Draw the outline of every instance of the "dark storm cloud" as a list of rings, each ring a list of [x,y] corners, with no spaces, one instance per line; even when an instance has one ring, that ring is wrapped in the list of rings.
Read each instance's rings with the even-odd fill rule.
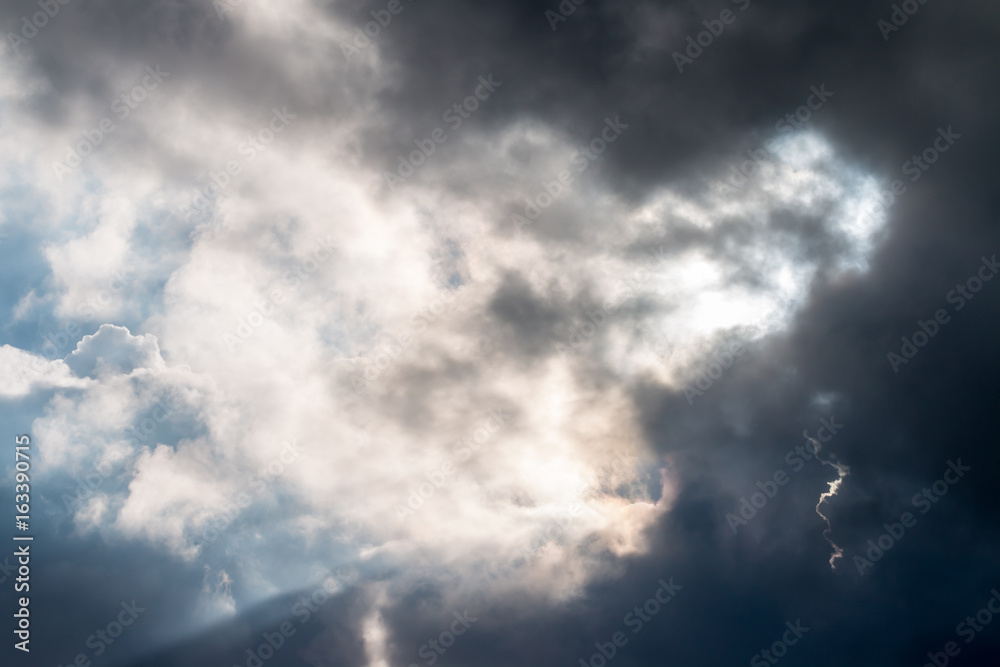
[[[194,601],[200,588],[201,574],[196,567],[184,567],[155,550],[131,544],[117,544],[111,556],[107,545],[97,534],[87,539],[76,538],[72,551],[44,547],[60,542],[72,528],[64,524],[43,525],[38,521],[31,546],[30,611],[35,623],[30,655],[26,656],[6,642],[1,650],[7,664],[17,664],[27,657],[30,665],[71,664],[80,653],[96,665],[98,660],[117,665],[128,664],[164,641],[174,641],[185,632],[190,632],[182,610]],[[117,638],[108,637],[107,626],[117,620],[122,611],[122,602],[131,605],[133,599],[140,610],[132,621]],[[18,562],[11,556],[15,572],[9,573],[3,585],[12,587]],[[165,586],[172,589],[173,595],[161,595]],[[58,498],[51,498],[52,504],[61,504]],[[49,503],[35,501],[38,508]],[[97,631],[105,631],[103,639]]]
[[[996,584],[989,563],[997,555],[995,497],[989,483],[998,467],[992,413],[996,400],[996,326],[1000,294],[989,285],[909,363],[894,373],[885,356],[939,308],[949,308],[945,296],[998,250],[996,201],[987,193],[995,184],[995,77],[997,13],[989,4],[925,5],[886,44],[875,23],[893,8],[865,2],[808,7],[756,2],[681,76],[669,55],[726,6],[646,4],[619,9],[590,1],[552,34],[542,14],[554,3],[480,4],[453,3],[411,9],[382,43],[402,69],[398,89],[385,101],[410,122],[434,123],[434,113],[480,71],[494,71],[508,83],[503,96],[476,116],[480,127],[495,127],[522,116],[541,118],[582,138],[610,106],[634,124],[629,139],[606,155],[602,176],[638,201],[651,184],[678,183],[689,188],[773,134],[774,123],[806,102],[810,86],[826,83],[836,96],[811,124],[830,139],[835,149],[878,178],[883,192],[898,178],[908,189],[889,209],[888,241],[871,260],[872,272],[819,281],[790,330],[757,344],[692,408],[681,394],[638,386],[635,399],[646,413],[653,450],[678,453],[682,493],[660,533],[655,564],[636,560],[619,591],[589,590],[575,614],[528,614],[516,603],[477,626],[478,652],[463,641],[453,652],[483,664],[567,662],[593,654],[593,641],[607,641],[621,616],[659,576],[674,574],[688,586],[661,633],[649,632],[614,660],[619,664],[718,664],[747,661],[799,617],[813,630],[785,661],[789,664],[917,664],[951,636],[954,627]],[[781,456],[831,414],[847,426],[825,450],[852,469],[837,495],[823,505],[844,556],[831,573],[823,520],[813,509],[836,470],[816,465],[794,478],[743,534],[733,538],[723,516],[784,464]],[[852,559],[906,510],[916,511],[910,498],[932,483],[959,457],[974,469],[861,578]],[[543,325],[560,317],[508,281],[494,296],[494,310],[508,320],[528,352]],[[952,126],[963,140],[913,183],[903,165],[933,143],[938,128]],[[679,20],[656,48],[639,46],[627,19],[641,9]],[[809,230],[797,252],[815,254],[829,232],[789,210],[772,220],[778,239],[790,221]],[[711,244],[738,254],[741,233],[736,222],[712,231]],[[671,249],[700,241],[701,232],[677,228],[662,241]],[[988,634],[973,647],[982,657],[999,650]],[[812,402],[822,393],[838,397],[825,407]]]
[[[543,350],[550,350],[552,346],[552,338],[556,335],[554,329],[560,322],[560,314],[558,308],[546,303],[544,297],[533,292],[531,285],[520,276],[513,274],[507,276],[494,296],[490,308],[499,326],[509,334],[512,342],[520,346],[523,354],[534,355]]]
[[[554,34],[543,17],[553,2],[483,3],[444,2],[432,6],[410,5],[380,37],[378,42],[399,69],[390,92],[383,93],[383,111],[397,116],[400,126],[439,123],[440,109],[468,94],[466,88],[483,72],[491,71],[506,82],[504,92],[476,114],[475,125],[495,128],[520,117],[536,118],[585,140],[597,120],[613,110],[632,124],[631,137],[605,158],[615,166],[609,174],[620,194],[642,199],[648,186],[666,181],[683,183],[754,146],[753,139],[773,135],[775,123],[807,102],[811,86],[826,84],[835,96],[811,124],[836,137],[838,148],[864,164],[891,167],[896,159],[901,163],[939,124],[956,122],[960,113],[968,126],[988,123],[980,105],[989,88],[947,76],[948,69],[964,72],[984,83],[996,55],[952,48],[959,33],[966,39],[984,39],[996,11],[981,3],[921,11],[886,45],[874,22],[892,9],[860,2],[806,8],[786,3],[751,3],[744,13],[733,3],[585,3]],[[687,47],[686,36],[706,30],[703,21],[713,19],[726,7],[735,11],[738,19],[681,75],[670,55]],[[641,40],[649,16],[663,16],[668,29],[655,35],[655,45]],[[423,127],[419,125],[385,149],[384,162],[409,145]],[[941,117],[946,108],[955,119]]]
[[[185,642],[145,656],[136,663],[156,667],[209,667],[213,665],[238,665],[242,667],[263,664],[293,667],[322,664],[364,664],[361,618],[368,610],[368,602],[357,590],[341,589],[333,596],[324,598],[316,592],[324,590],[322,584],[287,595],[272,599],[234,620],[220,623],[209,630]]]

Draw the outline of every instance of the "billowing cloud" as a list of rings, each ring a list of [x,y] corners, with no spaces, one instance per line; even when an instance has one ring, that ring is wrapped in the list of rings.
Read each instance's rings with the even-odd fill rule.
[[[985,277],[958,309],[949,294],[997,250],[993,205],[983,188],[995,132],[989,90],[991,8],[922,6],[886,41],[877,23],[895,10],[856,3],[820,9],[736,1],[715,7],[670,3],[391,2],[387,4],[186,0],[145,5],[105,0],[63,5],[27,36],[38,4],[16,1],[0,11],[11,32],[0,77],[0,190],[5,273],[2,414],[36,442],[39,507],[53,527],[48,576],[72,580],[75,548],[107,592],[87,597],[86,619],[114,596],[152,595],[149,615],[108,656],[122,664],[240,664],[285,620],[296,630],[271,663],[585,662],[623,627],[620,662],[714,664],[750,659],[799,618],[812,628],[793,658],[809,664],[895,664],[922,659],[925,637],[955,625],[915,609],[943,595],[956,611],[979,593],[992,555],[986,480],[997,455],[986,451],[996,301]],[[974,470],[868,572],[857,572],[854,558],[960,455]],[[627,614],[673,580],[684,588],[639,627],[657,627],[633,639]],[[898,614],[880,644],[859,640],[867,613]],[[903,369],[885,362],[915,330],[928,338]],[[964,572],[917,594],[916,572]],[[935,550],[943,535],[964,536],[964,555]],[[81,647],[59,646],[44,655],[67,664]],[[913,599],[905,612],[892,605],[903,590]]]

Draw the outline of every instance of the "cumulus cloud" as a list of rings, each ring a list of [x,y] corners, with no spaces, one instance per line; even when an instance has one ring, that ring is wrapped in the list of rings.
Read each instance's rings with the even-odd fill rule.
[[[95,334],[84,336],[75,349],[66,359],[66,363],[75,374],[82,377],[93,377],[115,374],[130,374],[137,369],[161,370],[164,365],[155,336],[149,334],[137,336],[132,336],[127,328],[106,324],[101,326]]]

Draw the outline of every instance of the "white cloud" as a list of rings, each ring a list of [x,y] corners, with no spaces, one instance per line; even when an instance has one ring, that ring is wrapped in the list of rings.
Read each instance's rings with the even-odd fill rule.
[[[778,236],[768,226],[776,211],[793,209],[847,242],[842,253],[832,253],[839,270],[863,264],[874,230],[853,224],[853,207],[829,208],[831,202],[870,197],[819,136],[801,135],[767,174],[737,196],[683,195],[666,188],[636,206],[622,200],[591,171],[525,234],[513,236],[508,203],[539,192],[545,179],[569,165],[576,143],[540,123],[515,123],[488,141],[471,130],[454,138],[419,175],[424,183],[387,197],[380,175],[342,157],[352,131],[378,125],[366,107],[346,109],[333,130],[304,114],[249,163],[204,218],[177,217],[201,182],[177,164],[197,164],[203,176],[237,157],[241,138],[268,119],[272,103],[228,102],[180,84],[171,79],[130,123],[148,131],[149,151],[110,141],[81,168],[92,181],[86,193],[72,183],[49,193],[59,220],[80,203],[81,219],[46,245],[59,317],[68,317],[110,287],[115,272],[134,270],[162,287],[137,304],[126,285],[95,310],[106,321],[138,322],[128,328],[107,323],[41,376],[4,383],[18,397],[44,386],[82,389],[55,396],[34,429],[53,468],[107,460],[126,484],[105,490],[75,517],[80,524],[163,545],[182,559],[214,558],[211,550],[197,547],[197,533],[217,511],[253,485],[249,480],[293,439],[305,449],[301,465],[290,465],[218,539],[240,547],[250,573],[284,563],[283,574],[263,575],[274,587],[300,585],[317,554],[412,565],[413,576],[461,577],[486,586],[482,562],[513,557],[592,489],[591,505],[505,583],[553,596],[568,596],[607,568],[601,553],[641,554],[644,530],[670,507],[673,486],[663,461],[650,460],[628,394],[633,380],[652,375],[676,386],[682,369],[719,333],[744,326],[754,337],[781,329],[824,267],[796,244],[808,234],[800,227]],[[519,358],[489,308],[506,274],[520,272],[538,299],[584,323],[588,296],[598,303],[621,293],[618,283],[637,269],[636,249],[656,247],[680,224],[710,234],[735,223],[745,225],[738,250],[699,242],[651,268],[581,354]],[[240,23],[259,37],[292,49],[275,63],[313,96],[323,95],[322,72],[292,67],[307,55],[292,44],[299,36],[345,32],[305,3],[275,24],[264,20],[263,5],[250,4]],[[514,417],[403,522],[396,510],[498,407]],[[374,356],[383,337],[416,327],[415,340],[364,393],[355,393],[348,378]],[[167,402],[179,415],[141,440],[129,435],[159,400]],[[452,306],[420,321],[455,272],[460,280]],[[42,156],[15,155],[42,174],[62,142],[40,138]],[[235,603],[227,585],[206,592],[206,610],[231,610]],[[475,182],[506,184],[460,195],[444,184],[457,175]],[[0,365],[15,371],[30,362],[28,352],[0,347]],[[272,545],[288,537],[303,544],[302,552],[275,554]],[[316,244],[326,239],[337,250],[311,268]],[[609,476],[601,473],[623,451],[635,462]],[[162,245],[170,259],[150,268],[142,262]],[[750,268],[757,282],[731,278]],[[677,351],[667,365],[660,358],[668,347]],[[540,156],[528,165],[516,157],[524,153]],[[561,327],[552,339],[569,343]],[[42,134],[26,120],[23,132]],[[325,48],[342,58],[333,40]],[[41,294],[24,302],[38,308]],[[225,336],[242,339],[233,350]],[[0,133],[0,149],[13,140]],[[241,323],[254,331],[243,340]]]
[[[37,390],[55,388],[81,388],[88,385],[87,381],[73,376],[72,372],[62,360],[50,360],[40,355],[36,355],[9,345],[2,345],[0,349],[0,375],[5,379],[0,385],[0,396],[11,398],[24,397]]]
[[[149,335],[132,336],[127,328],[104,323],[95,334],[84,336],[75,349],[66,359],[66,364],[80,377],[94,377],[107,374],[129,374],[139,368],[154,369],[163,369],[164,365],[155,336]]]

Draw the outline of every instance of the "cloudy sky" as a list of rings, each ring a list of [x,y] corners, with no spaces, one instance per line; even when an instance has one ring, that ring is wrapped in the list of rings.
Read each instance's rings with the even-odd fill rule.
[[[0,7],[0,424],[5,533],[11,539],[0,553],[5,665],[196,667],[610,665],[984,666],[1000,659],[1000,530],[996,510],[1000,235],[998,93],[1000,9],[989,0],[807,3],[778,0],[415,0],[9,0]],[[17,527],[14,497],[27,489],[30,521]],[[30,469],[18,480],[15,444],[27,440]],[[17,549],[30,545],[30,574],[19,584]],[[28,595],[30,644],[15,633]]]

